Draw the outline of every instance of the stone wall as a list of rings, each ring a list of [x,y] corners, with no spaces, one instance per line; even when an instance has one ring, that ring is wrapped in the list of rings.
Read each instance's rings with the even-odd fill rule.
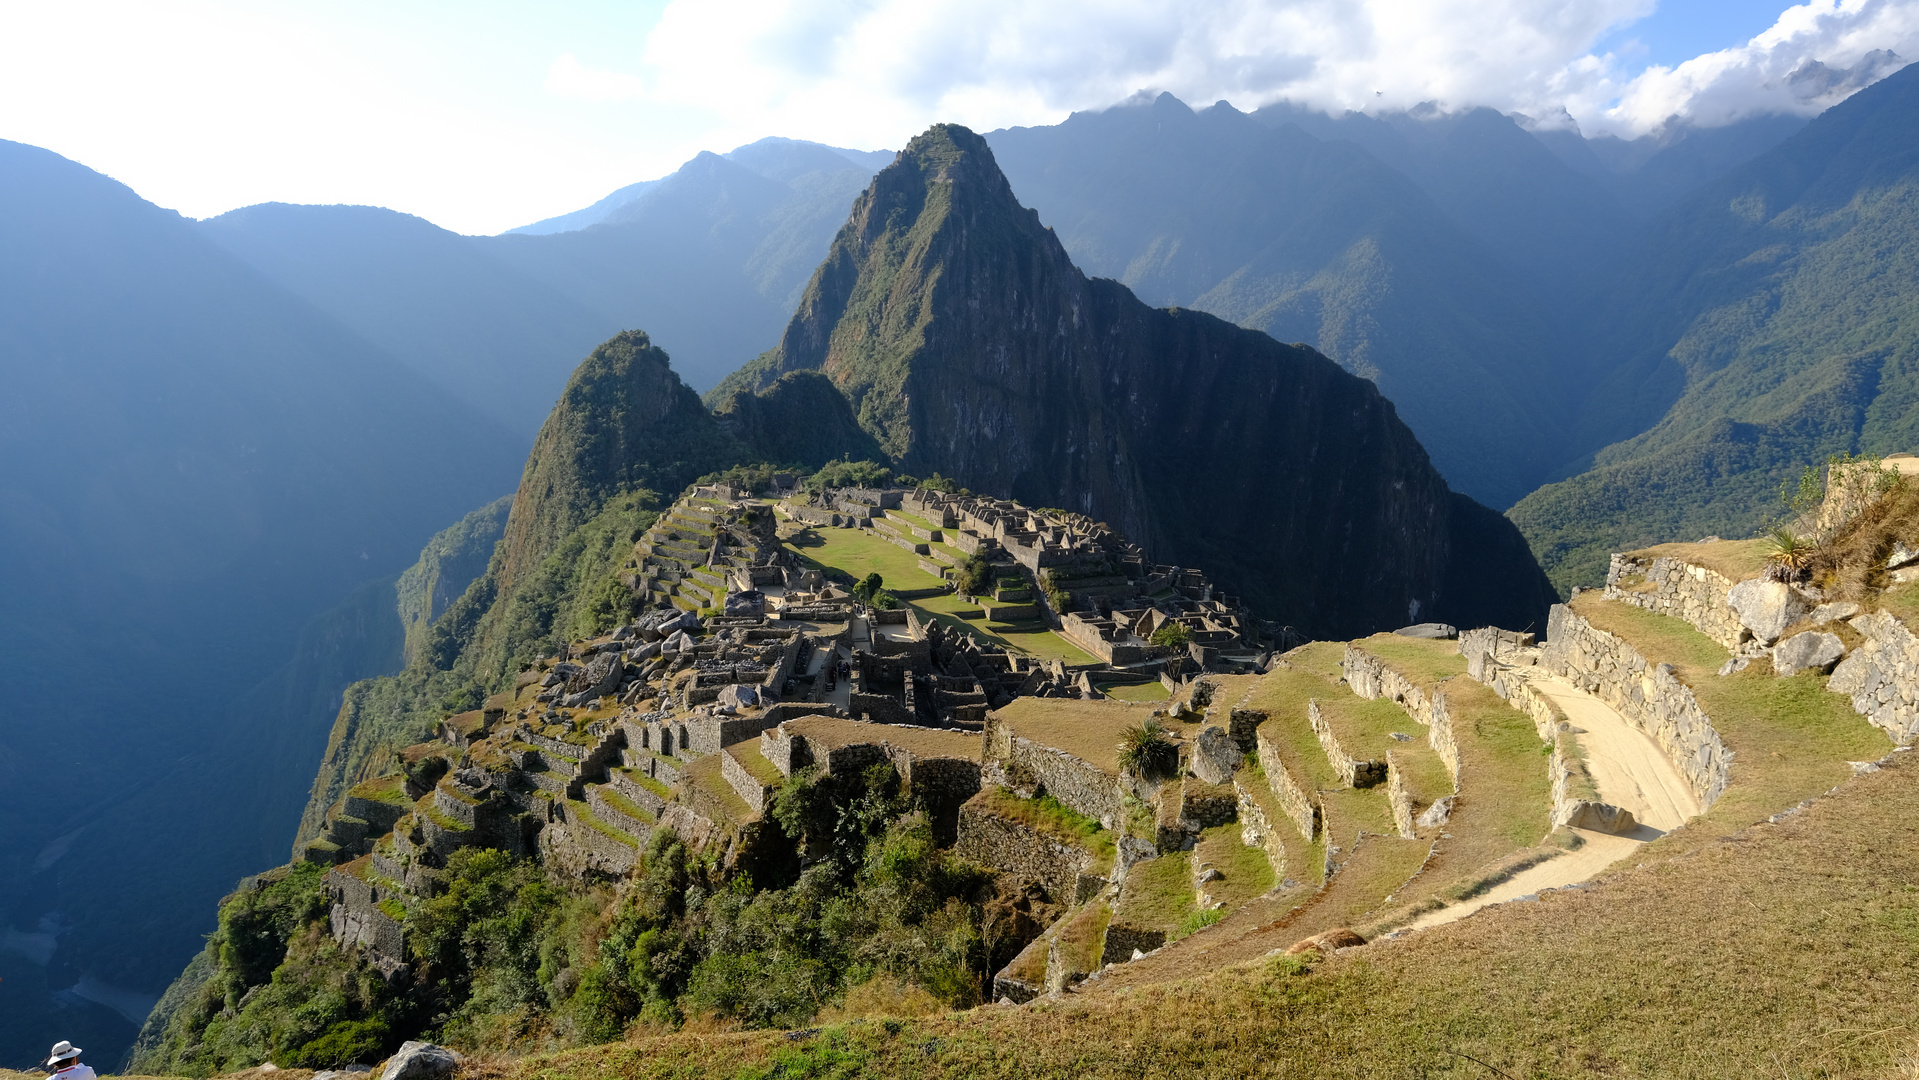
[[[1919,638],[1891,614],[1881,611],[1860,615],[1849,623],[1865,640],[1838,664],[1829,681],[1827,689],[1850,696],[1854,708],[1901,746],[1919,736]]]
[[[1036,881],[1055,903],[1076,904],[1090,894],[1082,886],[1083,879],[1095,893],[1105,882],[1097,873],[1097,860],[1091,852],[1063,842],[1020,821],[1000,816],[975,800],[960,806],[954,854],[977,864]]]
[[[1387,756],[1387,791],[1396,829],[1401,837],[1411,839],[1416,838],[1415,827],[1416,810],[1411,793],[1404,781],[1403,773],[1390,750]]]
[[[1150,929],[1114,922],[1108,926],[1102,947],[1101,964],[1127,963],[1132,960],[1136,951],[1143,955],[1154,951],[1165,945],[1167,933],[1163,930]]]
[[[1752,636],[1726,601],[1729,590],[1738,583],[1709,568],[1666,555],[1651,559],[1627,553],[1612,554],[1603,595],[1607,598],[1685,620],[1732,652]]]
[[[1428,741],[1445,763],[1457,789],[1459,772],[1459,756],[1449,711],[1444,707],[1444,688],[1436,687],[1429,693],[1389,666],[1381,659],[1349,642],[1346,646],[1342,666],[1348,685],[1357,696],[1369,700],[1385,697],[1398,703],[1411,718],[1429,729]]]
[[[1286,872],[1285,846],[1278,830],[1290,826],[1273,818],[1267,811],[1256,787],[1258,779],[1243,771],[1234,775],[1233,784],[1238,800],[1237,817],[1241,827],[1241,840],[1246,846],[1258,848],[1266,854],[1275,874],[1275,880],[1282,880]]]
[[[343,945],[360,945],[388,959],[403,962],[406,956],[402,925],[378,908],[379,901],[397,893],[390,893],[352,874],[337,870],[330,870],[324,879],[324,891],[331,902],[329,912],[329,929],[335,941]]]
[[[722,752],[720,760],[722,777],[742,799],[755,814],[764,814],[771,790],[747,770],[732,753]]]
[[[1319,820],[1318,808],[1303,785],[1293,776],[1281,757],[1273,740],[1263,730],[1256,733],[1256,746],[1257,758],[1268,785],[1280,808],[1307,843],[1312,843],[1317,835]]]
[[[1371,759],[1356,759],[1341,746],[1330,724],[1324,717],[1316,699],[1308,699],[1308,720],[1326,755],[1343,782],[1352,787],[1371,787],[1387,779],[1385,762]]]
[[[1035,779],[1045,792],[1075,811],[1098,820],[1107,829],[1117,829],[1124,819],[1120,786],[1116,778],[1080,758],[1017,736],[1005,725],[988,714],[984,752],[987,762],[997,762],[1012,773],[1025,773]]]
[[[1652,665],[1622,639],[1596,628],[1565,605],[1553,605],[1549,621],[1549,638],[1541,654],[1541,668],[1566,678],[1614,708],[1626,720],[1653,738],[1687,780],[1704,809],[1709,809],[1726,788],[1732,756],[1690,690],[1667,664]]]

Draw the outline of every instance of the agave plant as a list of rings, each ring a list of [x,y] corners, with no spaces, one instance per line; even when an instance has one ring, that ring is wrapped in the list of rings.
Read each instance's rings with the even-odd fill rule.
[[[1772,529],[1767,541],[1767,567],[1766,576],[1769,580],[1787,582],[1796,580],[1803,575],[1814,553],[1815,545],[1809,540],[1800,537],[1784,526]]]
[[[1118,762],[1121,768],[1147,780],[1167,779],[1178,774],[1178,746],[1170,739],[1157,719],[1149,718],[1142,724],[1126,729],[1119,744]]]

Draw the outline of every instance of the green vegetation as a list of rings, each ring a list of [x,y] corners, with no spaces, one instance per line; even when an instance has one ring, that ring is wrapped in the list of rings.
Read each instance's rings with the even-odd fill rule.
[[[865,488],[884,487],[893,480],[893,471],[890,467],[871,460],[840,460],[828,462],[804,481],[806,489],[815,493],[831,488],[861,487]]]
[[[1138,725],[1125,729],[1121,735],[1117,761],[1120,768],[1147,780],[1170,779],[1178,774],[1179,758],[1177,745],[1169,738],[1158,719],[1149,717]]]
[[[1191,641],[1190,631],[1184,624],[1174,621],[1169,621],[1154,631],[1149,641],[1155,646],[1166,649],[1175,650],[1184,649]]]
[[[1195,911],[1195,893],[1193,881],[1191,852],[1175,852],[1137,864],[1129,872],[1122,888],[1116,916],[1125,923],[1172,932]]]

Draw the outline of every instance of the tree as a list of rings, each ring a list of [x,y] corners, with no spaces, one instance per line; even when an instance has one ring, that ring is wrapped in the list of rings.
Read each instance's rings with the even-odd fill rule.
[[[1182,650],[1191,642],[1191,633],[1185,625],[1176,621],[1168,621],[1152,634],[1150,640],[1153,645],[1174,650]]]

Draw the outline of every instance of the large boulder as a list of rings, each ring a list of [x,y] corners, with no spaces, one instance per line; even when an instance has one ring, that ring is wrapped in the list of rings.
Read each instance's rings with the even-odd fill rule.
[[[459,1055],[448,1049],[429,1043],[408,1041],[389,1059],[380,1075],[380,1080],[438,1080],[453,1071],[461,1060]]]
[[[737,708],[756,708],[763,704],[761,695],[755,687],[743,684],[730,684],[722,688],[717,699],[719,705]]]
[[[1608,803],[1579,800],[1564,809],[1560,825],[1614,834],[1632,833],[1639,825],[1631,811]]]
[[[1759,579],[1739,582],[1729,590],[1727,602],[1754,637],[1767,644],[1775,641],[1787,627],[1807,614],[1813,605],[1797,590],[1784,583]]]
[[[1189,767],[1194,776],[1207,784],[1224,784],[1229,782],[1242,760],[1242,754],[1226,730],[1218,725],[1212,725],[1203,729],[1194,741]]]
[[[1843,657],[1845,648],[1842,640],[1832,632],[1806,631],[1780,642],[1771,652],[1776,675],[1788,677],[1810,670],[1825,672]]]
[[[1453,626],[1445,623],[1429,622],[1416,624],[1393,631],[1396,636],[1430,639],[1455,639],[1459,631]]]

